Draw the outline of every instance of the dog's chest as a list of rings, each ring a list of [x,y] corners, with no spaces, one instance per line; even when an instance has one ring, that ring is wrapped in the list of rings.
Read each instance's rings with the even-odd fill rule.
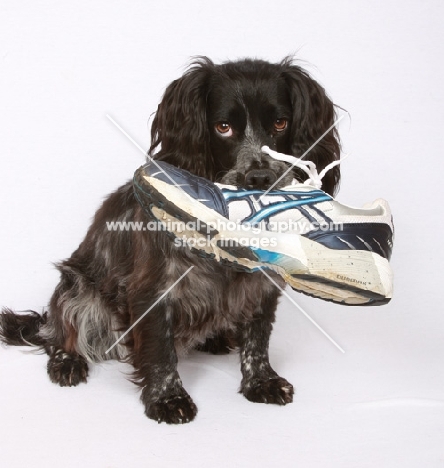
[[[211,262],[202,262],[194,267],[171,291],[169,297],[173,308],[174,324],[174,334],[178,348],[189,348],[211,336],[223,330],[235,330],[241,323],[250,321],[260,308],[263,294],[269,288],[257,274],[232,272],[229,268],[217,267]]]

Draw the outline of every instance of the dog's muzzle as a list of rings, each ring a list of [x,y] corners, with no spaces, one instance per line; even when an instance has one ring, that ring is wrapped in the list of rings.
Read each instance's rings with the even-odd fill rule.
[[[244,184],[247,188],[252,189],[265,190],[275,183],[277,179],[275,172],[270,169],[253,169],[245,174],[245,182]]]

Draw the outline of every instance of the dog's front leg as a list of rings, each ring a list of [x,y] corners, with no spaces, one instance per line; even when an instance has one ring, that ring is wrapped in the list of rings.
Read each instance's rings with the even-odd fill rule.
[[[145,412],[148,417],[157,421],[172,424],[178,424],[190,422],[194,419],[197,413],[197,407],[183,387],[177,369],[177,357],[174,342],[174,306],[166,300],[157,305],[136,325],[134,333],[134,347],[133,362],[136,380],[142,387],[141,399],[145,406]],[[139,315],[134,313],[135,320],[141,316],[143,312]]]
[[[274,314],[279,294],[277,288],[265,295],[259,308],[251,321],[243,325],[239,331],[240,354],[242,377],[243,375],[240,391],[249,401],[263,403],[272,403],[282,405],[293,402],[294,387],[285,379],[279,376],[270,365],[268,349]]]

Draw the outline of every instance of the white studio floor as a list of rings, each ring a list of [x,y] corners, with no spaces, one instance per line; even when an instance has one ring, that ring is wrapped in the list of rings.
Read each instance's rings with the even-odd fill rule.
[[[297,388],[293,404],[284,407],[250,403],[237,392],[240,382],[238,355],[212,356],[194,352],[179,362],[182,381],[200,409],[195,422],[181,426],[158,425],[144,416],[137,388],[126,379],[131,367],[114,362],[93,366],[88,384],[73,388],[58,388],[46,376],[46,356],[31,354],[28,349],[0,347],[0,466],[5,468],[40,467],[77,467],[112,468],[192,466],[234,467],[385,468],[444,468],[444,345],[442,216],[444,128],[443,3],[436,1],[283,1],[276,5],[260,0],[213,5],[199,0],[154,2],[41,2],[4,0],[0,5],[0,304],[19,310],[42,310],[59,278],[51,263],[70,255],[82,239],[96,208],[107,194],[126,181],[143,161],[143,154],[105,118],[108,113],[145,149],[149,144],[148,120],[167,85],[181,75],[191,56],[207,55],[217,62],[248,56],[277,61],[294,52],[351,117],[339,129],[348,158],[343,164],[339,200],[356,206],[379,197],[387,198],[394,214],[396,233],[392,263],[395,274],[395,296],[389,305],[373,308],[341,307],[289,291],[290,296],[346,351],[342,354],[285,298],[281,299],[270,347],[272,365]]]

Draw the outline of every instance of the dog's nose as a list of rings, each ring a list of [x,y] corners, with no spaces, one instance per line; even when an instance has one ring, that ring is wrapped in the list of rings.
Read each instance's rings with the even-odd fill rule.
[[[268,169],[254,169],[250,171],[245,175],[245,184],[248,188],[253,189],[265,190],[271,186],[277,179],[276,174],[272,170]]]

